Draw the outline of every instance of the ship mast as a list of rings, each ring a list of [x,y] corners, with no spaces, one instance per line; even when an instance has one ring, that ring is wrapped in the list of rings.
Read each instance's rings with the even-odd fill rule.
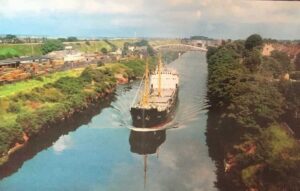
[[[149,72],[148,59],[146,60],[145,73],[144,88],[144,90],[142,94],[141,106],[142,105],[144,107],[148,106],[149,94]]]
[[[162,66],[161,55],[159,56],[158,71],[158,96],[161,96],[161,70]]]

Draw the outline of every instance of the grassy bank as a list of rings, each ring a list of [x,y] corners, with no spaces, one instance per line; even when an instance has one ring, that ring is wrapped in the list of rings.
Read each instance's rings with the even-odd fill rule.
[[[89,53],[100,52],[102,48],[106,48],[109,51],[111,51],[111,46],[104,41],[102,40],[98,41],[87,41],[71,42],[73,43],[67,42],[63,44],[67,45],[71,45],[74,49],[84,52]]]
[[[298,142],[289,132],[284,124],[285,120],[283,116],[291,106],[299,107],[299,102],[296,101],[297,96],[287,93],[290,89],[290,82],[286,81],[278,82],[278,78],[291,70],[291,62],[286,54],[279,52],[273,52],[270,57],[262,57],[260,44],[247,49],[247,41],[234,41],[226,44],[218,48],[210,49],[207,53],[209,75],[208,76],[208,95],[211,105],[210,112],[217,113],[213,120],[217,121],[213,126],[218,138],[214,140],[224,154],[223,158],[225,162],[225,171],[222,175],[230,186],[229,190],[292,190],[296,188],[300,188],[299,180],[300,176],[299,170],[300,166],[300,147]]]
[[[5,98],[3,97],[11,96],[18,93],[31,90],[38,87],[41,87],[46,84],[51,83],[52,83],[63,77],[79,77],[84,68],[80,68],[78,69],[70,70],[61,72],[57,72],[52,74],[50,74],[40,77],[32,79],[26,80],[16,83],[0,86],[0,98]]]
[[[117,82],[115,75],[119,74],[127,78],[133,78],[141,75],[144,68],[144,62],[140,60],[134,60],[121,63],[109,64],[99,67],[89,67],[82,71],[71,71],[55,74],[52,76],[45,77],[45,81],[33,80],[25,82],[17,82],[15,87],[11,89],[10,85],[4,86],[2,91],[7,93],[6,97],[0,98],[0,153],[3,157],[0,161],[5,162],[9,150],[19,144],[24,143],[24,135],[30,137],[37,135],[52,124],[72,115],[75,112],[87,107],[93,101],[100,99],[113,91]]]
[[[3,59],[7,57],[7,56],[11,57],[22,56],[41,55],[42,55],[41,46],[41,44],[0,44],[0,59]]]

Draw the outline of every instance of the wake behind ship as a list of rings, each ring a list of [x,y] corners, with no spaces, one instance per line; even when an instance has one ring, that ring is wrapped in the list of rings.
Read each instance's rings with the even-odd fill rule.
[[[172,120],[176,106],[178,94],[178,90],[179,78],[177,71],[173,69],[163,66],[160,59],[155,72],[149,75],[148,62],[146,65],[146,69],[143,81],[142,80],[140,88],[138,91],[139,96],[135,96],[139,99],[135,99],[132,106],[130,111],[134,127],[148,128],[160,125],[169,121]]]

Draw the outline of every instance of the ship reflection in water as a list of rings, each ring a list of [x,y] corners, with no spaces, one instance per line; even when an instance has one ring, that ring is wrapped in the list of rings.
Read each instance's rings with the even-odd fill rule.
[[[157,154],[157,158],[159,155],[158,156],[159,147],[165,142],[166,138],[166,130],[162,130],[147,132],[143,132],[131,130],[129,139],[130,147],[130,151],[133,153],[140,154],[138,155],[143,155],[144,159],[144,187],[146,187],[147,169],[147,156],[150,154]]]

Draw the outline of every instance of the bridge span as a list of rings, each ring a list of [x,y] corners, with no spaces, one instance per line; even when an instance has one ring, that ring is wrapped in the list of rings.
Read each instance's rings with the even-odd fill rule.
[[[161,45],[153,46],[154,50],[158,51],[162,50],[177,51],[202,51],[206,52],[207,50],[206,48],[202,47],[195,46],[186,44],[163,44],[165,45]]]

